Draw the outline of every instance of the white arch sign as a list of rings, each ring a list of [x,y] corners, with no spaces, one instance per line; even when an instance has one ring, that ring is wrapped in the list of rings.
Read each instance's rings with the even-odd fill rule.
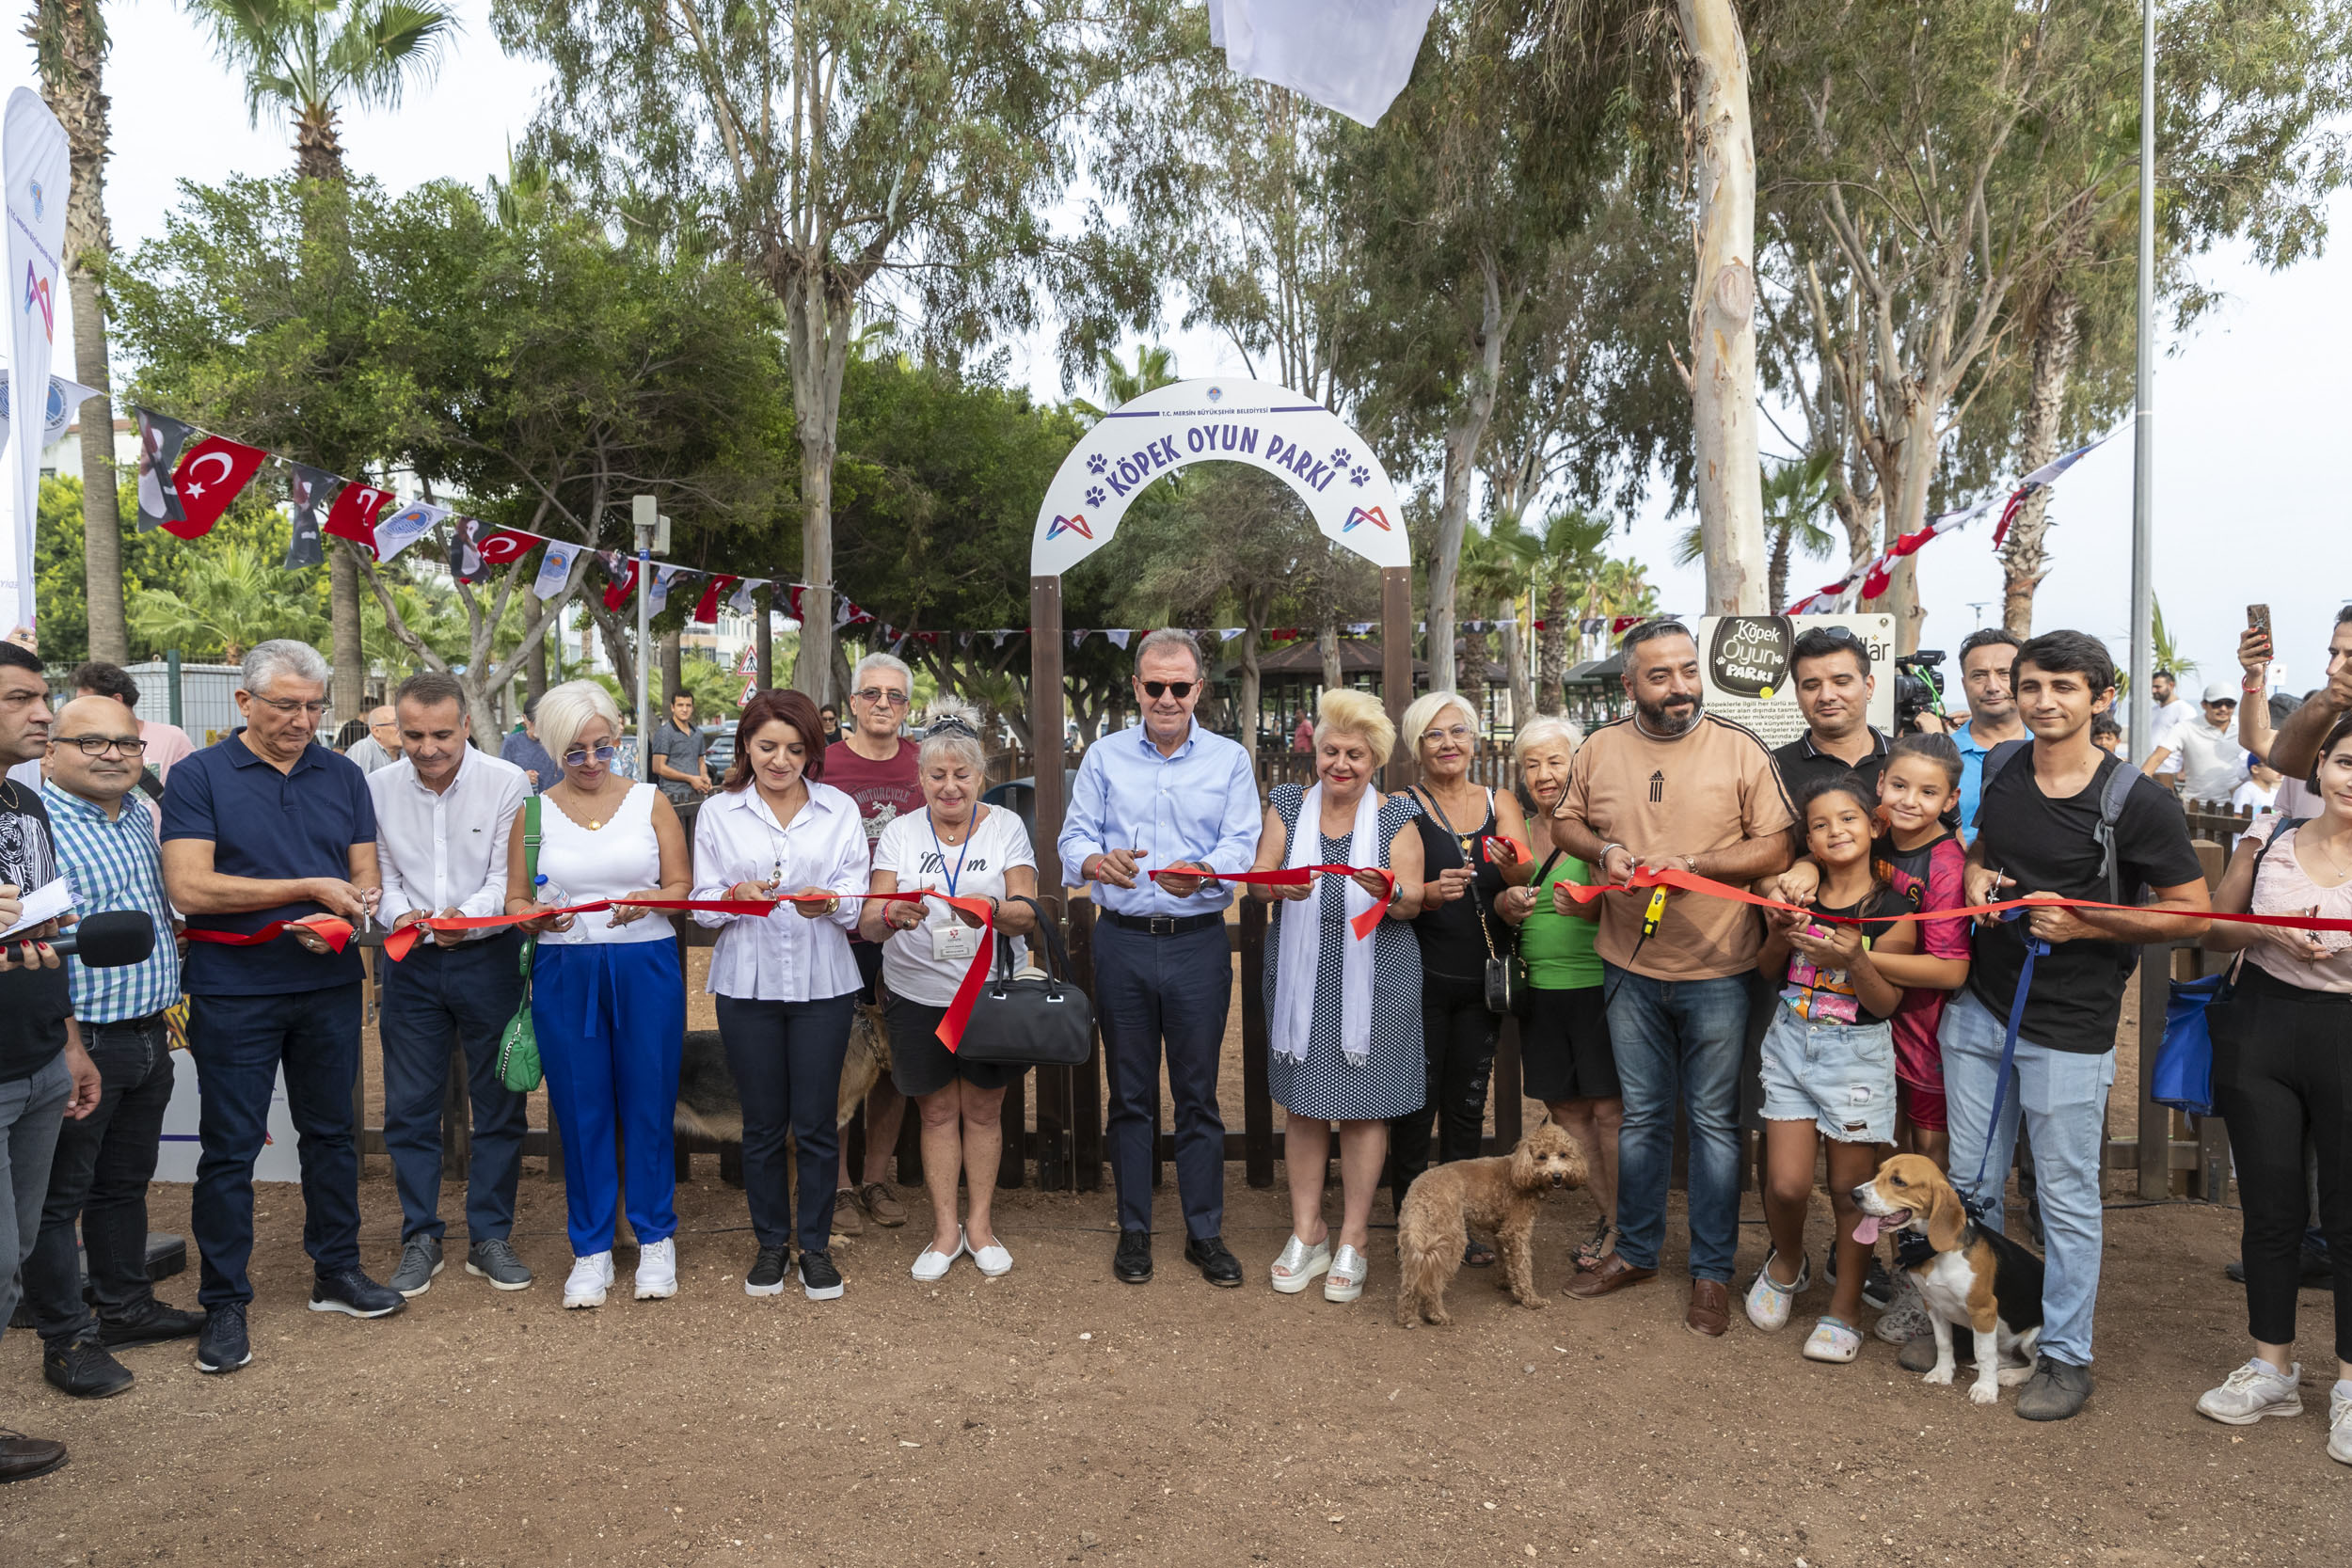
[[[1157,478],[1197,462],[1243,462],[1281,477],[1304,499],[1324,536],[1384,568],[1406,568],[1410,562],[1405,522],[1391,483],[1369,444],[1327,408],[1284,388],[1252,380],[1207,378],[1172,383],[1122,404],[1087,432],[1059,467],[1045,495],[1033,535],[1031,576],[1060,576],[1110,540],[1134,498]]]

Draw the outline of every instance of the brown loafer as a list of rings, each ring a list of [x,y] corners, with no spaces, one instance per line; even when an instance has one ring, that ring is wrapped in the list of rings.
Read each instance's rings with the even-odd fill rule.
[[[865,1183],[859,1190],[858,1197],[867,1215],[877,1224],[885,1227],[901,1227],[908,1220],[907,1211],[894,1196],[888,1184],[877,1181]]]
[[[1576,1275],[1565,1286],[1566,1293],[1578,1299],[1593,1299],[1656,1278],[1657,1269],[1632,1266],[1621,1253],[1611,1253],[1594,1272]]]
[[[1685,1319],[1686,1326],[1695,1333],[1711,1338],[1722,1338],[1727,1331],[1730,1308],[1729,1288],[1723,1282],[1707,1279],[1694,1279],[1692,1283],[1690,1301]]]
[[[864,1220],[859,1208],[858,1195],[855,1189],[844,1187],[836,1191],[832,1233],[846,1237],[861,1236],[864,1231]]]

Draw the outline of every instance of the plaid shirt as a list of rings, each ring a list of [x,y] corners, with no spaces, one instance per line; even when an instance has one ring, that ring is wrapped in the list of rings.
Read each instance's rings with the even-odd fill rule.
[[[156,921],[156,946],[149,960],[135,965],[91,971],[72,955],[66,958],[75,1016],[84,1024],[124,1022],[160,1012],[181,1000],[180,960],[172,931],[172,911],[165,892],[151,805],[135,790],[123,798],[119,816],[110,821],[101,808],[48,783],[41,786],[60,869],[71,878],[77,915],[115,910],[144,910]]]

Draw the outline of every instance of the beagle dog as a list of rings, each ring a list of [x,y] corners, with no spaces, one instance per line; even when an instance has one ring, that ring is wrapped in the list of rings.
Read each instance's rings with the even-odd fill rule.
[[[1898,1260],[1913,1275],[1931,1323],[1937,1352],[1936,1365],[1922,1380],[1938,1386],[1952,1384],[1956,1369],[1953,1325],[1972,1330],[1978,1376],[1969,1397],[1979,1405],[1997,1402],[1999,1387],[2026,1381],[2042,1323],[2043,1260],[1994,1229],[1979,1226],[1968,1217],[1963,1200],[1943,1171],[1924,1156],[1901,1154],[1885,1161],[1872,1180],[1853,1189],[1853,1201],[1865,1216],[1855,1228],[1855,1240],[1870,1245],[1883,1229],[1924,1234],[1929,1252],[1921,1261]],[[2024,1359],[2026,1366],[2001,1367],[2004,1352]]]

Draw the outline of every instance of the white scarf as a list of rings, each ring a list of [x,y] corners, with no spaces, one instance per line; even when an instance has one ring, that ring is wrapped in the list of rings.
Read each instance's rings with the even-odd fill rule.
[[[1324,878],[1312,879],[1307,899],[1287,904],[1281,915],[1275,1004],[1271,1022],[1271,1051],[1302,1062],[1308,1054],[1318,981]],[[1368,1057],[1374,940],[1356,938],[1351,928],[1343,939],[1340,1045],[1349,1066],[1361,1066]],[[1320,864],[1322,788],[1319,783],[1306,790],[1287,849],[1286,869]],[[1358,803],[1347,863],[1360,868],[1381,864],[1377,831],[1379,796],[1368,783]],[[1346,914],[1351,921],[1374,907],[1374,896],[1350,879],[1345,881]]]

